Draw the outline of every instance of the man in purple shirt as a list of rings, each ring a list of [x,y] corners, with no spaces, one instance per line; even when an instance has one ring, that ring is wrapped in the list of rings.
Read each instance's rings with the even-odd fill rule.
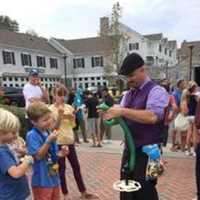
[[[164,88],[158,85],[152,81],[147,74],[144,67],[144,62],[141,56],[135,53],[132,53],[125,58],[122,65],[120,70],[120,74],[127,76],[128,83],[131,88],[123,97],[122,102],[120,106],[114,106],[109,109],[104,115],[104,119],[109,119],[120,116],[124,118],[132,134],[136,147],[136,164],[133,173],[128,175],[128,179],[133,180],[140,182],[142,187],[139,191],[135,192],[120,192],[120,200],[158,200],[158,195],[155,187],[157,180],[146,180],[146,169],[148,161],[148,156],[142,151],[142,147],[146,145],[154,144],[158,144],[162,142],[161,135],[161,129],[165,111],[164,111],[168,104],[168,94]],[[122,169],[124,165],[127,161],[128,157],[128,151],[126,147],[125,147],[122,160]],[[124,179],[125,175],[121,169],[121,179]]]

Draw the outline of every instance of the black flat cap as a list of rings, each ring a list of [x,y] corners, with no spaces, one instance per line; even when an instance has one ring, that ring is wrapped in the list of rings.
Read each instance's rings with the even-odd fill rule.
[[[133,54],[129,54],[124,60],[120,69],[119,74],[125,75],[129,75],[130,74],[137,69],[143,66],[144,65],[144,61],[142,57],[139,54],[135,53],[131,53]]]

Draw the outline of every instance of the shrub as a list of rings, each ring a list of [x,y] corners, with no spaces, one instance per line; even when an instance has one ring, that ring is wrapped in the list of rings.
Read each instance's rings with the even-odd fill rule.
[[[4,99],[1,95],[0,98],[0,104],[4,104]]]
[[[18,107],[14,106],[11,106],[0,104],[0,107],[5,109],[11,112],[17,116],[19,118],[21,125],[20,133],[19,133],[21,137],[25,138],[25,135],[28,130],[27,125],[27,123],[25,117],[25,109],[23,108]]]

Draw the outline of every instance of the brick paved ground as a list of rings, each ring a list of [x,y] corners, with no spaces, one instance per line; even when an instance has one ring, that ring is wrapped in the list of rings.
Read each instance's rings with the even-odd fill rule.
[[[90,148],[88,144],[83,144],[77,148],[79,160],[80,160],[82,174],[87,187],[89,192],[93,192],[99,196],[101,200],[118,200],[119,196],[118,192],[114,191],[112,187],[113,182],[119,179],[119,171],[121,156],[122,147],[119,142],[113,143],[110,145],[106,145],[102,148]],[[195,183],[194,170],[195,160],[191,157],[187,157],[182,153],[171,153],[167,147],[164,153],[168,162],[167,167],[166,173],[159,179],[158,189],[160,200],[192,200],[195,196],[196,187]],[[72,200],[80,200],[80,195],[73,177],[73,173],[68,162],[67,164],[67,169],[66,173],[69,190]]]
[[[114,181],[118,180],[119,176],[119,170],[121,154],[115,154],[99,152],[85,151],[79,150],[79,157],[81,165],[82,173],[84,177],[85,182],[89,191],[98,194],[101,200],[118,200],[118,193],[112,189],[112,185]],[[194,167],[194,158],[167,158],[168,163],[167,166],[167,170],[164,176],[160,178],[158,186],[159,195],[161,200],[191,200],[195,195]],[[71,169],[68,164],[67,174],[70,194],[73,200],[78,200],[80,196],[76,186],[73,178]]]

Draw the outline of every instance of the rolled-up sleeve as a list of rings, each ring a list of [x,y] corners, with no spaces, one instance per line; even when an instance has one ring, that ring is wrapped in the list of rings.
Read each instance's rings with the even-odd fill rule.
[[[152,88],[148,96],[146,107],[146,109],[150,110],[156,114],[159,120],[162,120],[164,116],[164,112],[166,107],[167,107],[169,100],[169,96],[167,92],[163,87],[159,86],[154,86],[156,87]]]

